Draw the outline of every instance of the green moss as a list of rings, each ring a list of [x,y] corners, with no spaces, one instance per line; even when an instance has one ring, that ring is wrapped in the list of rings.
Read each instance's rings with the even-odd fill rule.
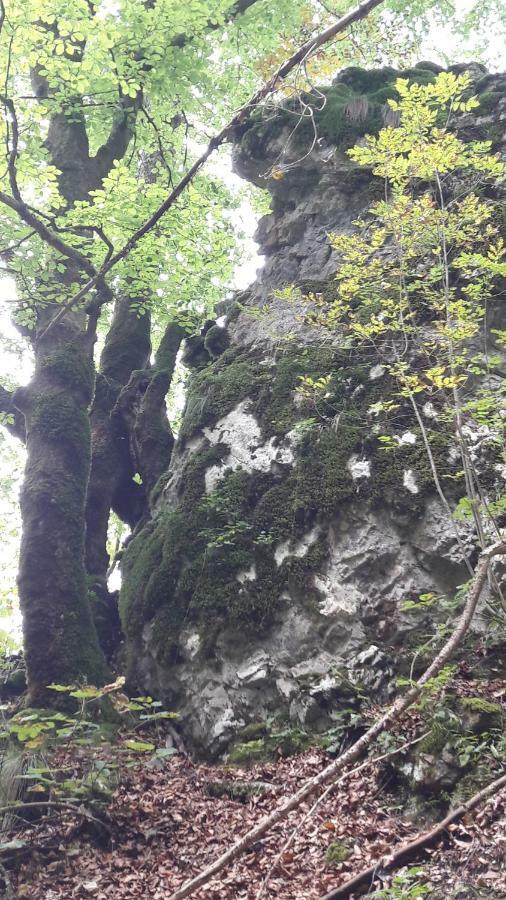
[[[88,355],[79,344],[70,344],[56,350],[44,358],[41,367],[42,371],[57,378],[64,387],[82,390],[87,401],[91,400],[94,388],[94,369],[93,364]]]
[[[259,726],[252,725],[241,731],[242,740],[230,752],[228,760],[231,764],[240,765],[250,765],[256,762],[279,757],[289,757],[302,752],[310,746],[312,739],[308,733],[297,728],[280,731],[270,731],[266,725],[264,733],[253,740],[254,729]],[[253,730],[247,735],[249,740],[243,740],[248,728]]]
[[[228,756],[228,762],[232,765],[247,766],[252,765],[259,761],[269,758],[269,754],[262,739],[241,743],[235,746]]]
[[[172,474],[165,470],[160,476],[157,481],[154,485],[151,491],[149,499],[150,508],[152,508],[156,505],[162,494]]]
[[[352,851],[344,841],[334,841],[329,844],[325,856],[325,861],[327,865],[336,866],[347,860],[350,856]]]
[[[367,70],[357,67],[351,67],[341,72],[336,83],[328,87],[320,88],[317,95],[307,93],[303,95],[304,102],[312,108],[312,116],[306,116],[299,120],[294,132],[294,113],[298,112],[299,99],[290,101],[274,116],[269,111],[269,118],[264,122],[260,114],[252,118],[250,126],[242,137],[242,149],[259,160],[264,157],[264,148],[273,134],[286,124],[292,132],[292,140],[304,144],[313,139],[315,124],[318,134],[332,143],[343,148],[351,147],[359,136],[376,133],[384,126],[384,112],[387,101],[396,97],[395,82],[398,77],[420,84],[428,84],[434,81],[436,74],[432,66],[422,63],[417,67],[400,71],[387,67],[381,69]]]
[[[33,401],[29,419],[29,427],[34,438],[40,437],[43,441],[53,442],[60,448],[68,448],[71,454],[72,468],[78,465],[87,472],[90,458],[90,431],[89,418],[85,409],[76,403],[71,396],[67,396],[64,392],[50,392],[46,394],[39,394]]]
[[[479,104],[476,114],[481,115],[488,115],[494,112],[500,101],[506,96],[506,92],[492,91],[486,91],[478,96]]]
[[[266,745],[270,752],[276,756],[289,757],[302,752],[308,748],[312,742],[312,737],[306,732],[296,728],[292,728],[281,732],[274,732],[266,741]]]
[[[246,354],[238,355],[233,351],[226,351],[219,359],[195,375],[192,380],[181,430],[181,437],[188,437],[203,425],[211,424],[226,414],[243,399],[257,391],[262,379],[268,381],[268,372],[259,375],[256,361]]]
[[[440,754],[450,738],[452,733],[447,724],[438,720],[433,720],[429,731],[418,745],[417,750],[420,753],[435,756]]]
[[[487,714],[493,716],[502,716],[502,708],[500,704],[491,702],[479,697],[465,697],[467,698],[462,698],[460,702],[462,706],[473,711]]]
[[[371,427],[370,405],[396,389],[387,376],[371,381],[368,366],[328,347],[288,348],[276,358],[275,369],[266,368],[254,352],[239,354],[230,350],[197,375],[193,383],[185,423],[187,438],[213,424],[246,397],[251,401],[251,412],[260,423],[264,439],[281,437],[314,412],[314,406],[295,394],[302,375],[331,375],[326,398],[318,403],[318,411],[326,416],[321,425],[304,430],[297,444],[295,466],[281,466],[274,474],[228,470],[211,495],[205,493],[205,471],[229,453],[227,445],[205,445],[191,454],[181,476],[182,498],[176,510],[162,506],[153,522],[131,541],[124,558],[124,581],[119,605],[125,632],[135,638],[148,620],[153,625],[153,645],[162,661],[176,660],[180,627],[191,622],[201,628],[205,644],[211,630],[224,626],[255,630],[270,625],[281,606],[288,585],[289,594],[310,605],[319,599],[312,577],[322,566],[329,550],[323,534],[301,558],[288,556],[280,566],[275,562],[275,546],[281,541],[301,538],[315,523],[317,515],[339,515],[356,495],[373,504],[389,502],[415,517],[428,491],[433,489],[432,477],[421,440],[415,445],[401,445],[393,452],[385,453]],[[354,482],[347,465],[352,455],[370,460],[371,476]],[[411,411],[400,409],[395,413],[400,433],[413,425]],[[402,486],[405,469],[414,471],[419,490],[415,496]],[[431,436],[434,455],[447,454],[447,439]],[[254,565],[254,579],[240,577]],[[340,421],[337,429],[328,425],[334,419]]]
[[[268,734],[269,728],[266,722],[262,722],[258,723],[251,723],[243,728],[239,733],[242,742],[246,742],[260,739]]]
[[[481,790],[493,781],[495,776],[486,765],[479,765],[476,769],[465,774],[458,782],[451,795],[451,807],[456,807],[465,803],[473,797],[477,792]]]
[[[491,702],[480,697],[469,697],[460,699],[459,705],[463,711],[464,721],[468,729],[476,734],[481,734],[485,732],[500,730],[504,726],[505,722],[501,705]]]

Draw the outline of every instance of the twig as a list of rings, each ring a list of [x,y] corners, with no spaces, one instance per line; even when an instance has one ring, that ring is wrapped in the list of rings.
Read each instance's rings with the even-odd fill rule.
[[[355,762],[372,743],[417,700],[424,688],[442,669],[457,649],[468,630],[488,575],[491,559],[496,556],[506,554],[506,542],[499,542],[492,545],[481,553],[473,581],[469,590],[464,610],[452,634],[426,670],[404,696],[399,697],[381,718],[376,721],[351,747],[313,778],[308,781],[293,795],[251,829],[216,860],[200,873],[173,893],[168,900],[182,900],[211,879],[279,822],[287,818],[288,814],[323,785],[332,781],[349,764]]]
[[[385,0],[366,0],[318,35],[304,43],[274,74],[210,141],[206,149],[181,179],[161,205],[128,240],[123,247],[106,262],[100,269],[75,295],[69,302],[62,307],[39,337],[43,338],[63,318],[68,311],[81,301],[98,282],[119,262],[124,259],[146,234],[151,231],[168,210],[175,204],[179,197],[199,172],[216,149],[228,140],[232,131],[247,120],[250,115],[264,99],[275,91],[279,83],[283,79],[301,62],[317,49],[327,43],[353,23],[364,18]]]
[[[428,732],[400,746],[381,755],[367,760],[360,765],[343,774],[343,776],[336,782],[331,783],[319,798],[315,802],[291,833],[269,869],[258,894],[256,900],[261,900],[264,894],[269,881],[272,874],[289,847],[306,822],[314,813],[318,807],[331,793],[345,781],[365,768],[397,754],[418,743],[426,737],[429,732]]]
[[[421,850],[433,843],[446,829],[451,824],[485,800],[506,786],[506,774],[503,775],[476,794],[468,801],[452,811],[430,831],[421,834],[415,840],[403,845],[389,856],[376,861],[374,865],[360,872],[342,885],[323,896],[319,900],[344,900],[352,892],[366,884],[370,887],[377,876],[379,870],[395,868],[409,860]]]

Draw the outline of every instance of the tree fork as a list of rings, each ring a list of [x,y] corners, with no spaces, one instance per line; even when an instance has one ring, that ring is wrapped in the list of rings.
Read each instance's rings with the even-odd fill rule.
[[[108,591],[107,576],[110,561],[106,546],[110,513],[112,508],[132,529],[147,509],[146,491],[132,479],[136,472],[130,449],[130,434],[123,418],[114,413],[121,390],[135,369],[147,365],[150,353],[150,314],[139,315],[132,298],[122,297],[116,303],[112,324],[107,336],[101,358],[90,415],[91,431],[91,465],[86,504],[86,568],[90,587],[94,597],[93,612],[101,646],[108,660],[113,654],[120,638],[120,627],[116,598]]]

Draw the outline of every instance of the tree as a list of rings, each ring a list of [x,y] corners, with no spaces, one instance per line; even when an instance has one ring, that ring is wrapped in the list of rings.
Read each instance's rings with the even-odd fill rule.
[[[133,529],[148,512],[150,492],[169,459],[173,438],[164,407],[182,336],[196,329],[225,288],[233,256],[228,194],[218,180],[201,175],[190,182],[183,199],[129,248],[128,240],[157,209],[197,151],[203,130],[222,125],[255,84],[266,54],[278,51],[280,33],[290,43],[296,33],[312,39],[317,8],[324,23],[334,18],[321,4],[247,0],[183,3],[178,0],[122,0],[117,6],[80,0],[72,3],[0,0],[4,161],[0,198],[5,238],[1,253],[5,271],[16,280],[15,325],[34,357],[34,375],[28,386],[3,388],[0,397],[5,427],[27,444],[27,462],[21,498],[23,529],[19,582],[31,703],[41,704],[55,699],[45,688],[50,682],[103,681],[116,612],[107,588],[107,528],[111,509]],[[434,3],[404,4],[401,14],[419,16]],[[91,278],[93,287],[80,304],[67,305]],[[95,345],[98,334],[101,351],[95,372]],[[99,272],[116,261],[107,280]],[[371,35],[365,35],[361,47],[371,48]]]
[[[106,584],[106,537],[110,508],[133,528],[146,511],[149,493],[173,440],[165,411],[165,396],[182,336],[208,312],[229,275],[231,246],[230,225],[222,208],[228,204],[224,190],[215,179],[203,178],[189,190],[175,217],[169,217],[116,269],[112,286],[102,280],[86,306],[77,307],[43,336],[56,311],[160,202],[183,167],[192,142],[199,139],[198,117],[212,104],[219,120],[227,106],[224,100],[237,81],[229,59],[239,49],[253,57],[270,46],[282,17],[291,29],[297,24],[302,5],[283,4],[276,12],[254,11],[254,0],[195,5],[189,22],[186,3],[123,3],[118,14],[103,4],[28,2],[2,5],[3,137],[7,167],[0,196],[6,240],[3,251],[7,271],[17,280],[16,326],[33,350],[35,370],[29,386],[1,394],[6,426],[27,443],[27,462],[21,500],[23,528],[19,582],[31,703],[47,702],[46,684],[82,678],[102,683],[107,673],[91,612],[88,589],[92,585],[97,623],[107,650],[108,622],[113,614]],[[114,302],[114,312],[102,311],[102,350],[95,380],[94,349],[102,307]],[[154,362],[150,362],[152,342],[159,345]],[[208,59],[220,41],[218,61]],[[195,209],[200,211],[199,228],[195,224]]]

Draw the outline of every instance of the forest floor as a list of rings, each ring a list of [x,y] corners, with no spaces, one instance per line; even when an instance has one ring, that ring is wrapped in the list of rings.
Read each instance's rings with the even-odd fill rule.
[[[246,769],[197,763],[180,753],[156,763],[130,755],[120,757],[117,783],[108,806],[104,826],[58,806],[42,818],[3,836],[18,843],[15,867],[6,866],[5,900],[67,900],[92,897],[96,900],[168,899],[173,890],[201,870],[282,800],[322,769],[330,757],[318,747],[289,758],[281,758]],[[391,776],[383,763],[373,763],[350,774],[346,782],[332,792],[304,822],[310,803],[291,813],[286,822],[276,826],[225,871],[193,896],[198,900],[256,900],[261,897],[282,900],[315,900],[427,828],[427,822],[400,814],[399,794],[389,793]],[[389,876],[378,866],[383,878],[365,892],[389,888],[388,897],[406,900],[412,898],[506,898],[506,794],[505,790],[453,827],[443,840],[413,862]],[[119,757],[109,746],[55,751],[50,764],[76,777],[90,766],[90,753],[95,770],[114,767]],[[210,782],[263,782],[263,793],[242,801],[210,795]],[[329,845],[347,859],[329,862]],[[413,718],[403,725],[403,739],[417,723]],[[292,844],[279,856],[291,834]]]

